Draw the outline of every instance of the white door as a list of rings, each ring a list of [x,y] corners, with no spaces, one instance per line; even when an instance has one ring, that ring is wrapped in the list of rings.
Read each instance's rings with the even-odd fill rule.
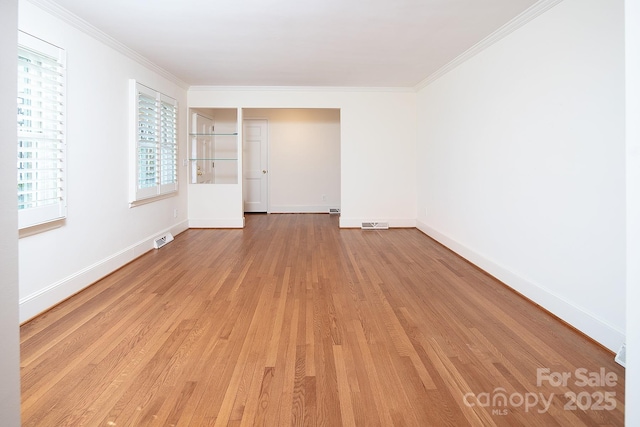
[[[243,121],[243,180],[244,212],[267,212],[267,194],[268,160],[267,149],[268,145],[267,120],[263,119],[247,119]]]

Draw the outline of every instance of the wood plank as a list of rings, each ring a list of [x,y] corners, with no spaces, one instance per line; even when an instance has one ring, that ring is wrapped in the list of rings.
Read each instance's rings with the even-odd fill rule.
[[[324,214],[247,215],[244,230],[191,229],[177,236],[172,244],[146,254],[21,327],[22,422],[25,426],[164,425],[189,426],[270,426],[309,425],[328,426],[523,425],[622,426],[624,422],[624,370],[612,360],[614,355],[415,229],[372,231],[338,228],[338,217]],[[584,386],[576,384],[576,369],[616,376],[615,384]],[[538,368],[572,376],[565,384],[537,383]],[[549,406],[524,407],[516,398],[534,393],[549,400]],[[587,397],[594,403],[608,392],[607,409],[585,407]],[[570,406],[571,393],[582,395],[582,408]],[[495,395],[501,392],[514,399],[498,406]]]

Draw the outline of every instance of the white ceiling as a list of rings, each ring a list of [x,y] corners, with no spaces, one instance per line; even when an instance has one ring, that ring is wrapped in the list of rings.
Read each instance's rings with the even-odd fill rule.
[[[53,0],[60,6],[115,39],[190,85],[263,86],[413,87],[456,57],[534,4],[536,0],[105,0]]]

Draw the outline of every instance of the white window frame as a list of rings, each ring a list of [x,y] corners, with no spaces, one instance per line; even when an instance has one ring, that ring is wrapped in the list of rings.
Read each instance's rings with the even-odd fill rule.
[[[130,80],[131,118],[132,122],[130,138],[132,150],[131,159],[131,174],[130,207],[174,194],[178,191],[178,101],[132,79]],[[144,170],[150,168],[148,179],[144,179]],[[144,150],[148,150],[146,160],[144,156]]]
[[[17,117],[18,121],[17,142],[17,186],[18,220],[19,230],[60,220],[66,217],[66,55],[63,49],[19,30],[18,39],[18,76]],[[27,56],[33,62],[28,72],[24,70]]]

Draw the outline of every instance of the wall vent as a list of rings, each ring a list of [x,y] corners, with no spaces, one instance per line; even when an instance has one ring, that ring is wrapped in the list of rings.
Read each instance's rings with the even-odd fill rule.
[[[174,239],[173,235],[169,232],[165,234],[154,239],[154,249],[158,249],[162,247],[170,242],[174,240]]]
[[[362,222],[361,228],[364,230],[382,230],[390,228],[387,222]]]
[[[330,208],[329,210],[329,214],[340,214],[340,209],[338,208]]]

